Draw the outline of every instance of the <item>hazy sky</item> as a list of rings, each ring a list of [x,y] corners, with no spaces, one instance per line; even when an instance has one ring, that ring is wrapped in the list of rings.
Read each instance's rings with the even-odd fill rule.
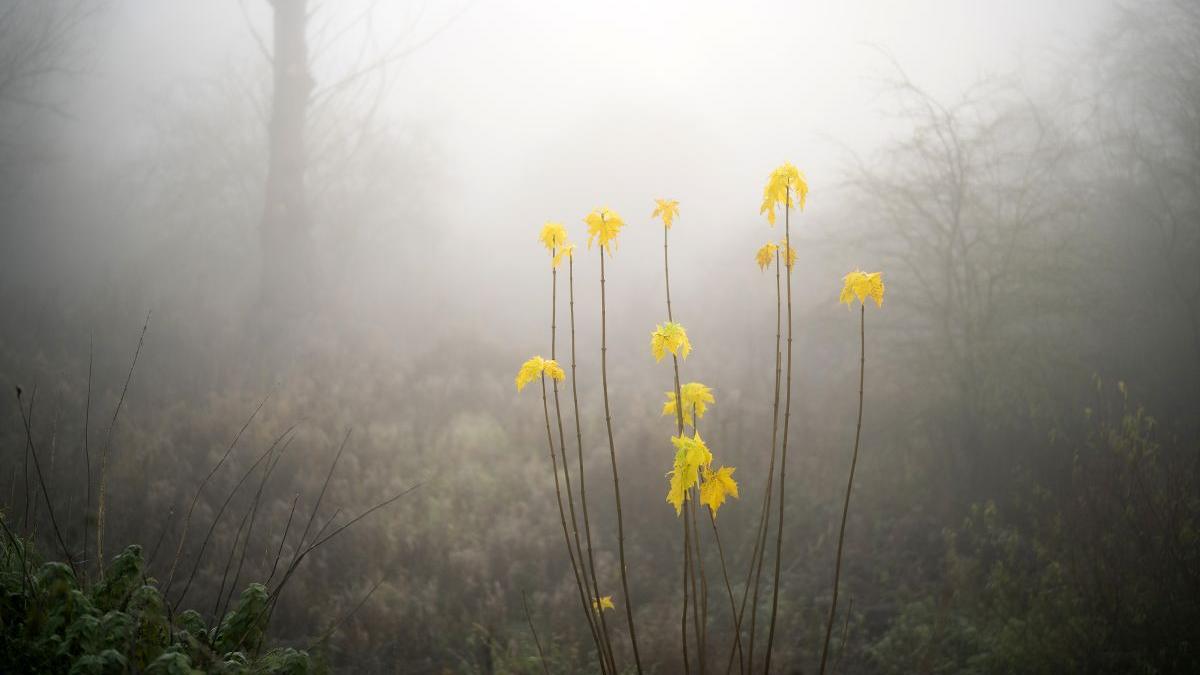
[[[668,176],[680,159],[704,157],[756,166],[785,154],[808,167],[815,183],[832,156],[830,138],[862,150],[882,135],[877,79],[890,73],[884,49],[921,85],[947,99],[984,75],[1017,73],[1032,78],[1048,63],[1061,63],[1088,39],[1112,8],[1106,0],[1019,0],[1001,3],[961,0],[754,2],[530,2],[480,0],[476,2],[428,2],[414,37],[420,39],[460,14],[446,30],[395,69],[390,104],[393,114],[436,122],[440,140],[462,170],[491,184],[502,161],[505,176],[570,154],[575,162],[617,163],[640,174]],[[182,3],[151,0],[118,0],[116,16],[105,25],[98,64],[110,110],[127,114],[174,81],[218,76],[220,67],[257,57],[235,0]],[[404,31],[417,3],[379,3],[374,33],[385,45]],[[318,16],[350,15],[364,0],[325,2]],[[265,0],[241,0],[269,41]],[[337,55],[323,57],[318,78],[331,78],[341,67]],[[358,49],[353,34],[339,48]]]
[[[945,0],[818,2],[530,2],[481,0],[477,2],[380,3],[371,33],[381,44],[436,37],[391,69],[382,122],[419,127],[437,151],[441,183],[427,194],[454,243],[467,247],[472,272],[484,279],[510,278],[511,265],[541,264],[535,234],[546,219],[566,222],[576,240],[584,238],[580,218],[594,206],[610,205],[634,225],[647,223],[653,197],[671,196],[682,201],[682,222],[711,248],[753,230],[728,251],[693,260],[702,266],[742,266],[766,232],[757,211],[763,178],[778,163],[789,159],[806,171],[812,191],[807,223],[829,218],[848,149],[864,154],[901,131],[881,80],[894,74],[886,52],[920,85],[946,101],[988,74],[1016,75],[1036,89],[1050,72],[1060,76],[1113,10],[1108,0],[1019,0],[1008,2]],[[178,100],[235,71],[251,73],[263,63],[236,0],[182,3],[157,0],[116,0],[100,27],[92,76],[79,85],[79,96],[89,107],[70,146],[92,157],[99,171],[140,149],[129,141],[151,125],[161,133],[160,105],[169,95]],[[317,49],[316,78],[325,83],[344,72],[364,33],[351,30],[331,49]],[[646,264],[628,263],[648,280],[657,276],[650,227],[642,243],[632,227],[622,246],[645,256]],[[524,286],[508,283],[487,288],[479,302],[502,308],[520,304]],[[316,13],[336,26],[366,1],[328,1]],[[266,0],[243,0],[251,21],[270,43],[270,16]],[[410,279],[416,292],[434,292],[439,279]],[[425,7],[416,28],[409,30],[416,7]]]

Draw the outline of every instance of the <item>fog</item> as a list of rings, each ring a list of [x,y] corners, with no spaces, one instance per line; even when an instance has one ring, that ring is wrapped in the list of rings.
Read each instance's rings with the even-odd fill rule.
[[[0,0],[0,302],[0,498],[7,591],[0,671],[156,672],[185,667],[211,672],[1194,672],[1200,588],[1200,12],[1184,0],[1027,2],[503,2]],[[62,643],[73,617],[57,622],[50,561],[62,561],[100,621],[114,612],[151,625],[137,586],[159,599],[161,631]],[[717,509],[697,489],[678,516],[667,497],[676,437],[697,433],[740,488]],[[799,168],[807,197],[772,226],[758,209],[773,171],[788,161]],[[664,393],[693,380],[711,387],[716,403],[695,423],[662,414]],[[602,265],[584,218],[603,206],[627,223]],[[694,350],[655,362],[649,338],[669,317]],[[511,379],[532,355],[556,359],[566,372],[517,391]],[[881,271],[886,293],[839,303],[846,273]],[[575,253],[556,269],[538,237],[546,223],[563,223]],[[755,265],[758,247],[791,238],[796,265]],[[671,229],[651,214],[658,198],[679,201]],[[123,600],[113,579],[134,568]],[[590,609],[588,600],[612,595],[613,609]]]

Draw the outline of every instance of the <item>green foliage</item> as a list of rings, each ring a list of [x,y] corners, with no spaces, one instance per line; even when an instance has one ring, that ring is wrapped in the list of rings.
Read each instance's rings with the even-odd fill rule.
[[[1200,671],[1194,627],[1200,624],[1200,606],[1194,595],[1200,547],[1195,536],[1200,507],[1194,470],[1194,447],[1157,435],[1155,421],[1139,408],[1117,412],[1115,422],[1100,420],[1089,408],[1084,432],[1076,439],[1059,439],[1070,448],[1071,461],[1055,490],[1031,483],[1014,503],[1003,508],[991,501],[973,506],[960,528],[945,531],[945,587],[937,600],[922,598],[907,603],[885,633],[867,649],[875,667],[884,672],[977,673],[1021,672],[1026,673],[1099,672],[1148,673]]]
[[[146,578],[141,547],[131,545],[114,558],[103,580],[90,587],[81,585],[69,566],[58,562],[39,563],[28,542],[13,537],[0,541],[0,660],[0,672],[60,672],[82,675],[139,672],[162,675],[191,675],[197,673],[273,675],[303,675],[325,672],[325,666],[305,652],[289,648],[272,650],[258,657],[253,652],[264,638],[268,593],[262,584],[249,584],[235,608],[223,618],[217,631],[208,629],[199,613],[191,609],[179,614],[173,627],[168,619],[167,606],[153,579]]]

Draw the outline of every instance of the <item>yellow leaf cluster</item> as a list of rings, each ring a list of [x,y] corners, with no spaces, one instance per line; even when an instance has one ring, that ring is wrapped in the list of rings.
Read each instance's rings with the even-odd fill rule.
[[[683,326],[675,322],[668,322],[657,326],[651,337],[651,349],[656,362],[660,362],[667,351],[682,358],[686,359],[691,350],[690,342]]]
[[[786,249],[786,264],[789,269],[792,269],[798,257],[798,254],[795,248],[787,245],[786,240],[782,240],[778,246],[782,249]]]
[[[769,242],[759,249],[756,254],[756,261],[761,270],[764,270],[771,265],[775,257],[778,247],[775,243]]]
[[[682,505],[687,496],[689,490],[699,482],[700,468],[711,464],[713,456],[697,432],[692,437],[680,436],[671,437],[676,450],[673,468],[669,475],[669,489],[666,501],[675,507],[677,515],[681,513]]]
[[[565,377],[565,372],[555,360],[545,359],[539,356],[534,356],[522,364],[515,379],[516,388],[519,392],[528,384],[545,375],[557,381],[563,381]]]
[[[840,295],[839,301],[850,306],[855,298],[864,304],[867,297],[876,301],[877,307],[881,307],[885,289],[880,272],[866,273],[858,269],[844,276],[844,286]]]
[[[552,261],[552,268],[557,269],[565,258],[569,257],[573,257],[575,246],[573,243],[565,242],[555,251]]]
[[[566,229],[561,223],[547,222],[543,227],[539,236],[539,240],[552,255],[552,268],[557,269],[565,258],[573,255],[575,246],[568,241]]]
[[[670,229],[674,218],[678,216],[679,210],[678,206],[679,202],[677,200],[663,199],[655,199],[657,205],[652,214],[652,218],[657,217],[661,219],[666,229]]]
[[[703,470],[703,479],[700,490],[700,502],[710,508],[715,518],[719,509],[728,495],[738,499],[738,485],[731,477],[736,468],[723,466],[714,471],[706,466]]]
[[[567,240],[567,231],[562,223],[548,222],[544,224],[539,236],[539,240],[545,247],[549,251],[553,253],[555,249],[561,247]]]
[[[715,404],[715,399],[711,389],[707,386],[698,382],[690,382],[680,386],[680,395],[683,401],[683,416],[685,424],[694,425],[693,410],[697,418],[704,418],[708,404]],[[676,393],[672,391],[666,394],[667,398],[662,410],[662,416],[676,416]]]
[[[802,210],[805,206],[808,190],[808,185],[802,173],[792,163],[784,163],[772,172],[763,191],[763,199],[760,209],[760,214],[766,213],[769,223],[773,226],[776,222],[776,208],[782,205],[785,209],[797,206]]]
[[[608,609],[616,609],[611,595],[606,596],[602,596],[593,600],[592,604],[594,610],[601,612]]]
[[[612,256],[620,230],[625,224],[622,218],[608,207],[602,207],[594,210],[586,216],[584,220],[588,227],[589,236],[588,247],[590,248],[596,240],[602,248]]]

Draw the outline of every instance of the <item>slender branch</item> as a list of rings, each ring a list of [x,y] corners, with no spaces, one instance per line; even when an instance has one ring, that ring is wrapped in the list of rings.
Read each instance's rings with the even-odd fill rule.
[[[831,668],[831,675],[835,675],[838,671],[841,662],[846,650],[853,608],[853,596],[851,596],[848,603],[847,610],[844,622],[837,656]]]
[[[88,527],[92,502],[92,483],[90,454],[88,442],[90,415],[90,406],[93,376],[93,336],[89,332],[89,358],[86,399],[85,404],[85,417],[82,438],[82,444],[85,463],[86,480],[85,497],[85,502],[83,510],[83,563],[86,567],[88,560]]]
[[[865,374],[865,300],[860,309],[860,380],[858,410],[854,448],[851,466],[845,494],[837,548],[832,598],[829,617],[826,628],[819,671],[821,675],[825,673],[831,634],[836,614],[844,541],[848,512],[859,451],[863,411],[863,398]]]
[[[681,618],[681,639],[684,668],[685,673],[691,673],[688,652],[687,627],[687,620],[689,593],[690,568],[691,564],[689,532],[686,518],[683,518],[683,542],[684,560],[682,584],[683,588],[683,600]]]
[[[587,545],[587,557],[592,586],[592,596],[599,599],[600,595],[595,563],[586,490],[583,456],[582,436],[576,373],[577,369],[574,296],[573,271],[573,254],[568,254],[569,276],[569,307],[571,335],[571,382],[576,434],[581,504]],[[600,630],[610,667],[615,673],[615,659],[604,612],[599,612]]]
[[[294,496],[292,503],[278,549],[272,563],[271,570],[263,585],[269,585],[273,578],[278,568],[278,564],[281,558],[282,551],[294,516],[300,494],[297,492]]]
[[[786,464],[788,445],[792,387],[793,355],[792,284],[791,282],[792,270],[789,260],[791,250],[790,241],[790,191],[785,205],[785,244],[781,262],[786,268],[787,329],[787,364],[783,432],[780,461],[778,515],[771,614],[765,658],[764,673],[770,673],[771,652],[775,632],[778,604],[785,507],[786,473]]]
[[[523,605],[525,616],[533,637],[538,652],[539,658],[545,674],[549,675],[550,671],[539,639],[530,614],[525,591],[522,588],[521,592]]]
[[[739,666],[744,672],[744,657],[741,643],[740,628],[737,624],[737,607],[734,599],[724,552],[715,520],[715,515],[710,507],[708,511],[715,541],[719,555],[723,580],[726,588],[731,612],[731,618],[735,620],[734,631],[734,647],[739,657]]]
[[[22,531],[28,534],[30,530],[29,521],[31,512],[30,499],[32,490],[30,482],[29,460],[32,449],[31,436],[27,434],[23,463],[23,488]],[[35,382],[31,396],[29,411],[29,418],[32,419],[35,407],[37,390],[37,383]],[[19,403],[22,396],[22,389],[17,385],[16,392]],[[22,406],[21,411],[23,421],[26,414]]]
[[[343,453],[353,429],[348,429],[331,465],[321,489],[302,534],[293,559],[289,564],[285,579],[297,565],[303,554],[301,552],[324,497],[337,465]]]
[[[700,543],[700,530],[697,517],[699,496],[699,484],[693,488],[694,492],[690,501],[690,515],[685,511],[685,517],[690,517],[693,537],[695,568],[699,579],[700,591],[699,599],[700,619],[698,623],[699,635],[699,665],[701,675],[706,675],[707,633],[708,616],[707,609],[708,589]]]
[[[376,504],[324,537],[314,537],[315,541],[298,553],[293,563],[287,568],[281,581],[267,597],[266,604],[248,625],[248,629],[234,646],[234,650],[240,649],[250,633],[250,627],[256,626],[261,619],[273,610],[280,594],[300,564],[309,554],[347,529],[376,511],[388,506],[424,485],[427,481],[423,480],[406,488],[392,497]]]
[[[78,575],[74,559],[60,531],[41,468],[31,430],[29,420],[22,405],[20,389],[18,387],[16,396],[27,438],[27,446],[33,459],[36,473],[50,518],[55,536],[74,574]]]
[[[618,470],[616,456],[607,383],[607,352],[605,254],[604,246],[600,246],[601,313],[601,361],[602,389],[605,412],[605,417],[612,470],[615,502],[617,515],[620,574],[625,600],[626,613],[637,672],[641,675],[642,671],[636,636],[636,630],[633,616],[632,599],[629,590],[624,541],[623,516],[621,505]]]
[[[703,644],[701,634],[701,623],[699,611],[700,598],[696,580],[696,550],[692,541],[695,535],[689,515],[688,505],[686,501],[690,500],[690,494],[686,494],[682,515],[685,531],[685,545],[688,549],[685,563],[688,573],[691,597],[693,632],[697,648],[697,658],[702,660],[703,650]],[[702,664],[700,667],[701,675],[704,675],[704,669]]]
[[[570,563],[576,582],[579,597],[592,638],[597,650],[597,657],[604,671],[605,669],[606,656],[599,637],[592,615],[592,606],[588,599],[588,594],[584,591],[579,570],[567,525],[558,473],[557,460],[553,443],[544,374],[540,378],[549,456],[551,460],[555,487],[556,503],[560,517],[560,521]]]
[[[101,448],[97,516],[97,560],[100,580],[104,578],[104,561],[103,546],[107,481],[107,464],[113,432],[133,374],[144,340],[145,335],[152,312],[148,310],[145,320],[125,382],[106,435],[105,443]]]
[[[253,501],[250,516],[250,520],[238,565],[229,593],[226,599],[226,606],[221,612],[222,617],[227,610],[235,590],[238,586],[252,534],[263,491],[268,480],[281,460],[283,455],[295,436],[291,435],[272,460],[270,460]]]
[[[182,555],[193,512],[204,489],[219,469],[227,460],[240,438],[273,393],[273,388],[261,400],[234,437],[217,463],[213,466],[201,482],[192,498],[185,517],[176,552],[171,564],[168,574],[168,579],[163,591],[164,596],[168,593],[172,587],[177,567]]]
[[[770,523],[770,511],[774,486],[773,478],[778,444],[779,396],[782,376],[781,317],[782,313],[780,255],[777,247],[775,257],[776,279],[776,319],[775,370],[772,423],[772,435],[770,459],[759,523],[758,531],[744,590],[737,625],[739,632],[743,621],[747,594],[753,577],[753,593],[751,607],[749,642],[746,671],[753,672],[755,642],[761,574],[766,553],[766,539]],[[733,653],[731,649],[726,674],[731,671]]]
[[[267,449],[256,460],[237,482],[227,496],[218,510],[202,542],[189,576],[179,596],[173,604],[173,608],[177,608],[183,602],[198,571],[208,544],[216,528],[229,504],[240,488],[253,472],[255,468],[269,456],[275,448],[296,426],[292,425],[277,437]]]
[[[607,656],[604,639],[597,624],[595,614],[586,600],[587,592],[587,570],[582,551],[569,468],[566,452],[566,445],[558,385],[557,380],[551,379],[559,439],[559,452],[561,457],[572,531],[574,539],[574,552],[571,556],[573,569],[580,592],[581,600],[585,600],[584,608],[602,666]],[[557,360],[556,340],[557,328],[557,268],[551,265],[552,275],[551,348],[551,360]],[[567,548],[571,548],[572,543],[564,528]],[[557,482],[557,468],[554,475]],[[556,251],[551,250],[552,257]],[[561,494],[559,506],[561,511]],[[553,443],[550,450],[553,454]]]

